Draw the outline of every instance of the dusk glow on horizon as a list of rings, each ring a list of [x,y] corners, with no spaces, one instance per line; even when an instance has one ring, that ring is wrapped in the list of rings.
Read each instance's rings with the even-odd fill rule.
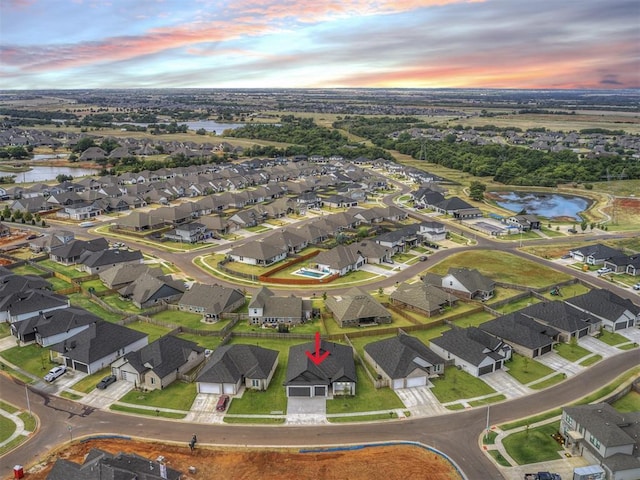
[[[0,0],[0,89],[155,88],[329,88],[333,87],[410,88],[464,88],[607,89],[640,88],[640,3],[636,0],[527,1],[519,0],[69,0]]]

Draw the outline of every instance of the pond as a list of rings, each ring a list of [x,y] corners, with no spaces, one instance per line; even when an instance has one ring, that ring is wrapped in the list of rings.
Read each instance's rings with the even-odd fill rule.
[[[490,192],[498,205],[514,212],[519,212],[525,209],[529,214],[533,214],[548,218],[568,218],[580,221],[579,213],[587,209],[591,203],[589,199],[582,197],[567,195],[538,193],[530,192]]]
[[[213,120],[202,120],[200,121],[185,121],[187,122],[178,121],[178,125],[186,124],[189,130],[196,130],[203,129],[208,132],[215,132],[216,135],[221,135],[226,130],[236,129],[245,125],[244,123],[219,123]],[[114,125],[122,125],[126,124],[131,125],[148,127],[151,124],[147,123],[123,122],[113,122]],[[168,122],[159,122],[163,124]]]
[[[69,175],[75,178],[91,175],[97,175],[100,171],[99,169],[66,167],[54,166],[32,166],[30,171],[13,173],[11,172],[0,172],[0,175],[15,175],[15,183],[21,183],[42,182],[56,180],[57,175],[62,174]]]

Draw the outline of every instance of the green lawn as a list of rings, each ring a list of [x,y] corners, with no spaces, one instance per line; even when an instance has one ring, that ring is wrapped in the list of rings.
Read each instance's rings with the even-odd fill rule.
[[[150,316],[159,321],[182,326],[193,329],[204,330],[218,331],[228,324],[228,321],[221,321],[213,323],[209,322],[202,322],[203,315],[199,314],[177,310],[165,310]]]
[[[0,338],[3,338],[9,336],[11,332],[10,329],[10,324],[7,322],[3,322],[1,323],[0,324]]]
[[[104,285],[100,279],[96,279],[88,281],[84,282],[83,281],[81,285],[84,289],[89,291],[92,287],[94,292],[102,292],[107,291],[110,289],[108,287]]]
[[[0,401],[0,409],[12,414],[16,413],[20,411],[20,409],[15,407],[12,405],[1,400]]]
[[[473,401],[469,402],[469,406],[470,405],[474,407],[486,405],[498,402],[506,399],[506,396],[502,394],[498,394],[487,398]]]
[[[504,252],[488,250],[475,250],[454,254],[431,268],[429,272],[444,275],[450,267],[465,267],[472,266],[483,274],[495,279],[504,282],[533,287],[546,287],[572,279],[569,275],[561,273],[532,261]]]
[[[38,377],[42,377],[52,368],[57,365],[49,360],[49,351],[35,344],[31,344],[23,347],[16,346],[4,351],[0,352],[0,356],[4,358],[9,362]]]
[[[612,403],[612,406],[618,411],[622,413],[627,413],[636,412],[640,411],[640,393],[632,390],[621,398]]]
[[[579,283],[576,283],[571,285],[565,286],[560,288],[560,296],[555,296],[551,295],[550,290],[543,293],[543,296],[549,300],[562,300],[584,294],[590,291],[591,289]]]
[[[445,375],[432,380],[433,386],[432,391],[441,403],[445,403],[497,393],[495,390],[478,378],[475,377],[466,372],[459,370],[455,366],[445,367]]]
[[[495,460],[499,465],[506,467],[511,467],[511,465],[502,455],[499,450],[489,450],[488,452]]]
[[[72,305],[84,308],[99,317],[107,321],[114,322],[120,321],[123,317],[123,315],[109,312],[93,301],[90,298],[86,297],[80,293],[76,293],[68,296]]]
[[[44,270],[39,269],[28,264],[27,264],[11,269],[12,272],[19,275],[38,275],[36,276],[42,275],[44,272],[45,274]]]
[[[374,411],[401,408],[405,406],[392,389],[386,388],[376,389],[367,376],[362,366],[356,362],[357,383],[356,386],[356,395],[352,396],[337,396],[332,400],[327,400],[327,414]]]
[[[251,417],[232,417],[226,416],[222,419],[224,423],[233,424],[285,424],[285,418],[273,418]]]
[[[592,352],[576,344],[572,343],[560,343],[555,345],[554,346],[554,350],[562,357],[572,362],[575,362],[584,357],[592,353]]]
[[[18,414],[19,418],[23,421],[25,430],[30,432],[34,432],[36,428],[36,420],[35,416],[34,416],[28,412],[25,411]]]
[[[147,406],[159,407],[163,408],[188,411],[191,407],[196,395],[196,387],[195,383],[187,383],[180,381],[176,381],[162,390],[154,390],[149,392],[131,391],[120,399],[121,402]]]
[[[306,334],[313,335],[317,331],[323,334],[327,333],[321,321],[319,320],[313,320],[304,323],[304,324],[293,325],[289,327],[290,333],[301,334]],[[277,328],[263,328],[259,325],[250,324],[246,321],[239,321],[233,329],[234,332],[247,332],[270,333],[277,333]]]
[[[505,365],[508,369],[507,373],[508,373],[522,384],[526,384],[542,378],[553,373],[553,370],[545,365],[540,363],[533,359],[514,353],[511,360],[506,362]]]
[[[358,332],[362,331],[364,328],[375,331],[375,330],[398,327],[409,326],[414,324],[408,320],[401,317],[397,314],[393,312],[390,312],[392,316],[392,324],[380,324],[375,326],[365,327],[340,327],[336,321],[330,316],[324,320],[329,334],[340,334]]]
[[[559,422],[555,422],[538,427],[527,429],[523,431],[514,433],[503,439],[503,444],[508,454],[520,465],[556,460],[560,459],[559,451],[563,448],[550,436],[558,432],[559,426]]]
[[[630,341],[628,338],[618,333],[610,332],[606,330],[602,329],[597,338],[599,340],[611,346],[616,346],[620,344],[627,343]]]
[[[0,415],[0,442],[6,441],[16,430],[16,424],[11,420],[5,417]]]
[[[127,327],[150,335],[148,341],[150,343],[165,335],[172,330],[169,328],[160,326],[146,322],[138,321],[126,325]]]
[[[595,363],[596,363],[602,359],[602,357],[600,354],[596,354],[587,358],[579,363],[579,365],[584,366],[589,366]]]
[[[363,422],[370,421],[381,421],[394,419],[399,418],[395,412],[390,412],[388,413],[382,413],[367,415],[359,415],[339,417],[328,417],[327,420],[331,423]]]
[[[28,437],[23,435],[19,435],[19,436],[15,438],[10,442],[2,446],[0,446],[0,456],[1,456],[17,447],[19,445],[24,442],[28,439]]]
[[[59,278],[55,277],[51,277],[46,279],[51,284],[54,291],[66,289],[70,287],[71,287],[71,283],[65,281]]]
[[[58,272],[68,277],[73,278],[77,278],[84,277],[88,275],[88,273],[79,271],[73,266],[66,266],[58,263],[48,259],[37,263],[50,269]]]
[[[100,299],[112,307],[118,309],[122,311],[131,313],[138,314],[142,312],[142,310],[135,306],[132,301],[123,299],[117,294],[100,297],[102,298]]]
[[[526,307],[530,305],[535,304],[540,302],[540,300],[532,296],[524,298],[505,304],[499,307],[494,307],[495,309],[503,314],[508,314]]]
[[[71,389],[84,393],[88,393],[92,391],[100,380],[111,373],[111,367],[106,367],[93,374],[88,375],[79,381],[72,385]]]
[[[528,386],[534,390],[539,390],[547,388],[563,381],[566,378],[564,373],[559,373],[543,381]]]
[[[446,331],[450,330],[451,327],[447,325],[438,325],[431,328],[424,330],[414,331],[410,334],[420,339],[424,343],[428,346],[430,341],[435,338],[439,337]]]
[[[180,333],[177,337],[192,341],[203,347],[208,349],[215,350],[220,344],[221,338],[217,336],[208,336],[192,334],[184,333]]]
[[[476,327],[481,324],[495,318],[493,315],[488,312],[483,311],[468,315],[458,319],[454,320],[453,323],[458,326],[464,328],[474,326],[472,327]]]

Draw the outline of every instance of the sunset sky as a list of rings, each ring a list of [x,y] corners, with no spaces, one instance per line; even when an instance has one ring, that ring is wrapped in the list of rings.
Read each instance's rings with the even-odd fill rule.
[[[0,89],[195,87],[225,88],[360,87],[442,88],[449,87],[510,88],[640,88],[640,1],[634,0],[142,0],[0,0]]]

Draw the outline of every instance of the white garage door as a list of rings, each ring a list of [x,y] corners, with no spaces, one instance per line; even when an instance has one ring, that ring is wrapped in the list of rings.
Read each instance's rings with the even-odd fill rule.
[[[427,384],[427,380],[426,377],[413,377],[411,378],[407,378],[407,386],[408,388],[413,387],[425,386]]]
[[[198,389],[199,393],[210,394],[220,394],[221,392],[220,384],[204,383],[198,383]]]
[[[132,383],[138,383],[138,375],[132,372],[122,371],[122,379],[126,381],[128,381]]]
[[[404,388],[404,379],[394,379],[393,382],[393,389],[397,389]]]
[[[223,383],[223,393],[226,394],[234,394],[235,392],[235,385],[233,384],[229,384],[225,383],[224,385]]]

